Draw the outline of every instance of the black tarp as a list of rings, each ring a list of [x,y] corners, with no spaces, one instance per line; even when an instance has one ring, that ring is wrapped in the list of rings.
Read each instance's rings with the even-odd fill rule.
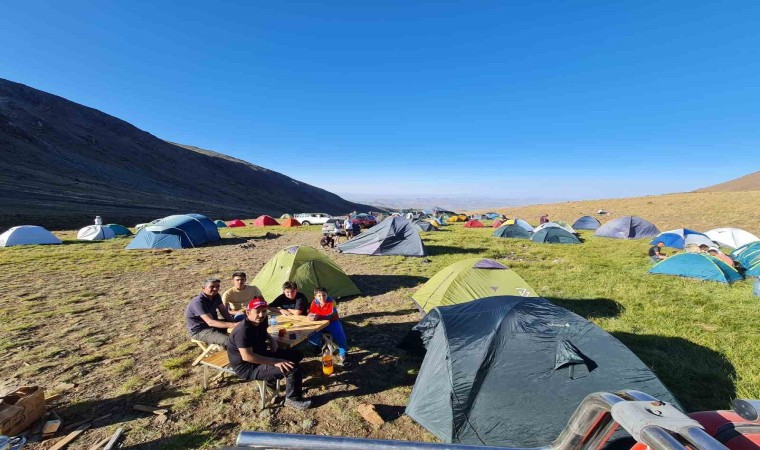
[[[580,402],[590,393],[602,391],[614,392],[629,389],[642,391],[665,401],[674,402],[674,397],[649,368],[618,340],[589,321],[542,298],[499,296],[433,309],[416,327],[427,350],[405,413],[443,441],[466,444],[519,447],[547,446],[557,437]]]

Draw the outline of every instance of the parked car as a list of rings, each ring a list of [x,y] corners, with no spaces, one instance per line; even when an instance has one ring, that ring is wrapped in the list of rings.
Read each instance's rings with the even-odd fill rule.
[[[377,221],[375,217],[364,213],[362,213],[351,216],[352,221],[357,224],[362,228],[369,228],[377,224]]]
[[[326,223],[332,216],[328,214],[324,213],[302,213],[294,215],[294,218],[299,221],[302,225],[307,226],[315,224],[318,225],[322,225]]]
[[[336,234],[336,228],[335,224],[340,221],[341,225],[337,234],[341,236],[345,236],[345,232],[342,227],[343,223],[347,216],[334,216],[326,221],[322,226],[322,235],[331,234]]]

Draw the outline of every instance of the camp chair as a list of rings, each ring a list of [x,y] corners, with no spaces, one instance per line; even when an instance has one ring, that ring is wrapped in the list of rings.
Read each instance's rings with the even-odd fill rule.
[[[230,374],[235,375],[234,371],[229,367],[229,363],[228,356],[226,351],[218,351],[200,360],[200,363],[203,367],[203,389],[207,391],[209,382],[208,375],[209,368],[219,371],[219,374],[215,375],[211,380],[212,381],[218,378],[223,379],[226,374]],[[284,386],[280,384],[281,379],[276,379],[274,389],[268,386],[266,381],[262,380],[253,380],[261,399],[261,407],[262,411],[266,407],[267,399],[267,394],[270,394],[272,403],[276,399]]]
[[[222,347],[216,344],[211,344],[195,339],[191,339],[191,342],[195,343],[201,348],[202,352],[200,356],[199,356],[193,361],[192,366],[196,366],[212,351],[223,350]]]

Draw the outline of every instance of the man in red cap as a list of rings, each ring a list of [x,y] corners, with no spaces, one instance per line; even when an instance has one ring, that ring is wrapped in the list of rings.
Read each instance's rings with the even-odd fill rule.
[[[285,405],[298,409],[308,409],[311,405],[311,400],[305,400],[302,396],[302,380],[303,376],[299,364],[303,357],[301,353],[295,350],[278,349],[277,342],[267,333],[268,321],[268,304],[263,298],[257,296],[250,301],[245,311],[245,320],[235,327],[229,337],[227,348],[230,365],[236,374],[240,377],[247,380],[272,380],[287,378]]]

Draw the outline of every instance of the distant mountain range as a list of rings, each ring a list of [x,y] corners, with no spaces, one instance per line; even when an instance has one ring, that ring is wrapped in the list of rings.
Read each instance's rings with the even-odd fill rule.
[[[195,212],[205,214],[214,219],[249,218],[264,214],[278,216],[284,213],[309,212],[341,213],[372,210],[371,206],[348,201],[332,193],[259,166],[212,151],[164,141],[122,120],[99,111],[15,82],[0,79],[0,168],[0,226],[35,224],[53,228],[71,228],[91,223],[94,216],[99,215],[108,222],[121,222],[128,225],[175,213]]]
[[[528,198],[498,198],[464,197],[400,197],[386,196],[370,197],[366,197],[350,198],[354,201],[376,205],[395,210],[406,209],[417,209],[424,210],[438,207],[453,211],[468,211],[491,208],[517,206],[541,203],[555,202],[564,200],[557,199],[536,197]]]

